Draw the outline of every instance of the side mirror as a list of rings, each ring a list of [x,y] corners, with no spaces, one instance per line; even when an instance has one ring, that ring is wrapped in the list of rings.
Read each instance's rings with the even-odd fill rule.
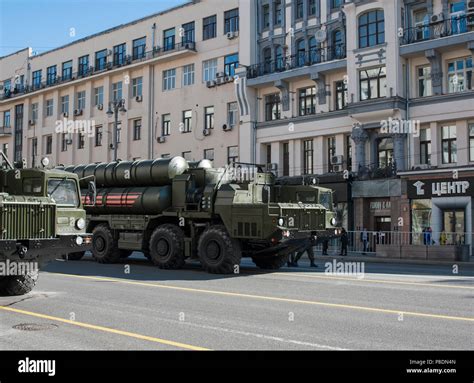
[[[97,192],[96,185],[94,181],[90,181],[88,184],[88,190],[86,198],[86,202],[89,202],[90,205],[95,205],[96,203]]]

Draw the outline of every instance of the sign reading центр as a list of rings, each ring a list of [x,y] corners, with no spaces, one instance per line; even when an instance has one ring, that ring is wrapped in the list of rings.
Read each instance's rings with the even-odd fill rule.
[[[410,199],[436,198],[437,197],[462,196],[474,196],[474,178],[454,179],[427,180],[423,179],[419,180],[409,180],[407,192]]]

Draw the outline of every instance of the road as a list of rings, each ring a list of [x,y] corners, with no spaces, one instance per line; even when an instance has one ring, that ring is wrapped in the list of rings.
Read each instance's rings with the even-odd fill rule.
[[[319,260],[317,269],[302,267],[295,269],[284,268],[276,272],[262,272],[247,261],[243,262],[239,275],[226,276],[206,274],[195,264],[187,265],[184,270],[166,271],[154,268],[138,253],[117,265],[98,265],[89,256],[78,262],[55,261],[42,271],[35,291],[24,297],[0,297],[0,350],[277,350],[439,350],[474,349],[474,270],[462,270],[455,276],[449,266],[366,264],[363,279],[356,276],[326,274],[324,262]],[[13,327],[22,324],[33,324],[37,332]]]

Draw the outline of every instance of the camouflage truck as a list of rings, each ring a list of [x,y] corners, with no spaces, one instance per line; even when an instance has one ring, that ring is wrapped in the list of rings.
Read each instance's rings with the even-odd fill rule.
[[[140,251],[156,265],[164,269],[180,269],[187,259],[198,259],[205,270],[211,273],[236,273],[242,257],[250,257],[257,266],[264,269],[277,269],[284,265],[290,253],[299,249],[309,236],[327,237],[339,234],[338,222],[332,208],[332,191],[305,183],[294,185],[279,181],[271,172],[264,171],[262,166],[255,166],[256,170],[250,178],[237,174],[240,164],[218,169],[211,168],[207,162],[189,163],[179,156],[171,159],[143,160],[132,162],[118,162],[71,166],[64,169],[76,174],[81,178],[94,177],[97,185],[97,199],[95,205],[85,201],[88,223],[87,230],[93,233],[93,256],[99,263],[114,263],[136,251]],[[83,255],[78,253],[76,259],[80,259]]]
[[[10,163],[4,154],[0,153],[0,295],[20,295],[28,293],[35,286],[38,276],[38,269],[50,261],[75,252],[91,250],[92,244],[92,237],[86,233],[86,214],[83,208],[80,194],[79,181],[76,175],[57,170],[47,169],[47,159],[41,160],[45,167],[28,169],[21,166],[17,168]],[[91,192],[94,193],[94,187],[91,183]],[[90,200],[96,198],[91,194]]]

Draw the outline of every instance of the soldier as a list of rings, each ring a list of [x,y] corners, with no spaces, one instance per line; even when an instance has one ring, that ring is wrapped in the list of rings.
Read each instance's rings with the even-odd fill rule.
[[[311,238],[309,238],[304,241],[304,245],[300,248],[300,250],[296,252],[296,256],[295,254],[292,263],[291,261],[291,266],[296,267],[298,267],[298,262],[301,258],[305,252],[306,252],[310,261],[310,267],[318,268],[317,267],[316,263],[315,265],[314,251],[314,247],[316,243],[316,240],[314,236],[311,236]]]

